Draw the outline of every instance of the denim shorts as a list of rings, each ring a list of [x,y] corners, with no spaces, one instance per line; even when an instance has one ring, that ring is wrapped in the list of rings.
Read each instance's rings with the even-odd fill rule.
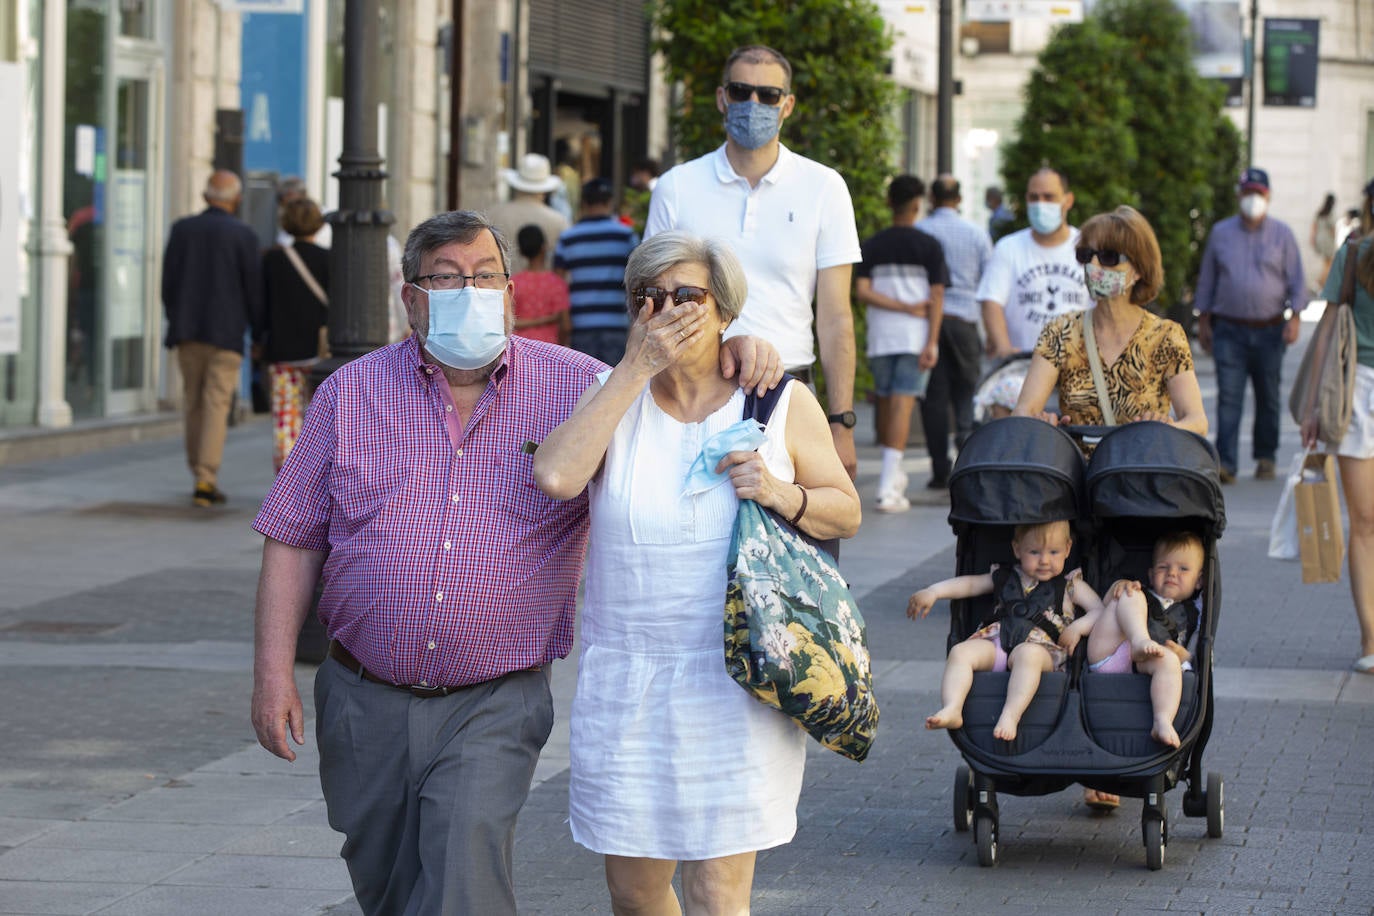
[[[1364,460],[1374,457],[1374,368],[1357,364],[1351,423],[1339,445],[1327,449],[1341,456]]]
[[[901,396],[923,397],[929,381],[930,370],[920,369],[918,354],[904,353],[869,357],[869,365],[874,382],[875,392],[878,397]]]

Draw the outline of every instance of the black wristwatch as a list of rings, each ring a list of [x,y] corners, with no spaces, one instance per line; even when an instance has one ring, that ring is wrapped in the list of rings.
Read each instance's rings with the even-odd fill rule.
[[[852,429],[856,426],[857,420],[856,414],[852,409],[842,412],[827,415],[827,419],[830,424],[839,424],[848,429]]]

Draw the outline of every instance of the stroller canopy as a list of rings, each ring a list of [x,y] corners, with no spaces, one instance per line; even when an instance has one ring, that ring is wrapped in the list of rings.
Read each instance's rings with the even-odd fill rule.
[[[1194,518],[1204,520],[1212,537],[1219,537],[1225,526],[1225,509],[1220,484],[1217,453],[1211,443],[1199,435],[1157,422],[1134,422],[1113,429],[1102,437],[1087,468],[1087,488],[1092,515],[1099,518],[1123,517]]]
[[[1083,501],[1084,462],[1078,446],[1066,432],[1038,419],[1008,416],[977,428],[961,448],[950,477],[951,510],[948,521],[957,532],[962,524],[1033,524],[1079,517]]]

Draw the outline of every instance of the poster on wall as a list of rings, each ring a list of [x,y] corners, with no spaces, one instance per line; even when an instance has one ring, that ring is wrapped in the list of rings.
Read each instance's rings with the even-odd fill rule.
[[[268,13],[299,14],[304,11],[304,0],[218,0],[220,8],[227,12],[250,13]]]
[[[0,143],[0,354],[14,354],[20,351],[20,283],[21,267],[19,245],[19,230],[21,218],[21,151],[29,145],[23,136],[24,122],[19,120],[19,137],[11,134],[8,142]],[[24,95],[25,65],[0,62],[0,111],[21,113],[24,109]]]
[[[1060,22],[1082,22],[1084,10],[1083,0],[967,0],[964,15],[965,22],[991,21],[998,22],[1022,19],[1039,19]]]
[[[1193,39],[1193,62],[1199,76],[1220,81],[1227,89],[1225,105],[1236,108],[1243,104],[1243,82],[1245,74],[1245,46],[1242,28],[1242,12],[1239,0],[1176,0],[1177,4],[1188,16]]]
[[[1315,19],[1284,19],[1268,18],[1264,23],[1263,66],[1263,104],[1268,106],[1315,107],[1317,86],[1318,50],[1320,21]]]
[[[145,235],[147,178],[146,171],[115,169],[109,186],[110,198],[108,230],[110,242],[110,261],[107,277],[107,318],[108,336],[114,340],[142,336],[144,331],[146,279],[146,239]]]

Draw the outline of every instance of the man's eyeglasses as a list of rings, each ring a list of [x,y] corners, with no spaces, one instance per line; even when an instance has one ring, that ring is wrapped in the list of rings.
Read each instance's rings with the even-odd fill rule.
[[[709,293],[708,289],[692,286],[682,286],[672,290],[655,287],[641,287],[634,289],[632,294],[636,304],[640,304],[646,298],[653,300],[655,312],[662,309],[667,298],[671,296],[675,304],[681,305],[688,302],[699,303],[704,303]]]
[[[1124,260],[1129,260],[1126,256],[1117,251],[1109,249],[1096,249],[1085,247],[1078,247],[1075,251],[1075,255],[1078,262],[1085,265],[1089,264],[1095,255],[1100,265],[1104,267],[1114,267]]]
[[[439,290],[459,289],[466,286],[466,281],[471,280],[475,287],[486,289],[504,289],[509,279],[509,274],[505,272],[497,272],[487,271],[469,275],[450,273],[441,273],[418,276],[414,282],[418,284],[428,280],[430,289]]]
[[[742,82],[732,81],[725,84],[724,88],[730,101],[735,102],[744,102],[750,100],[751,96],[756,94],[759,102],[768,106],[777,106],[788,92],[783,88],[767,86],[758,86]]]

